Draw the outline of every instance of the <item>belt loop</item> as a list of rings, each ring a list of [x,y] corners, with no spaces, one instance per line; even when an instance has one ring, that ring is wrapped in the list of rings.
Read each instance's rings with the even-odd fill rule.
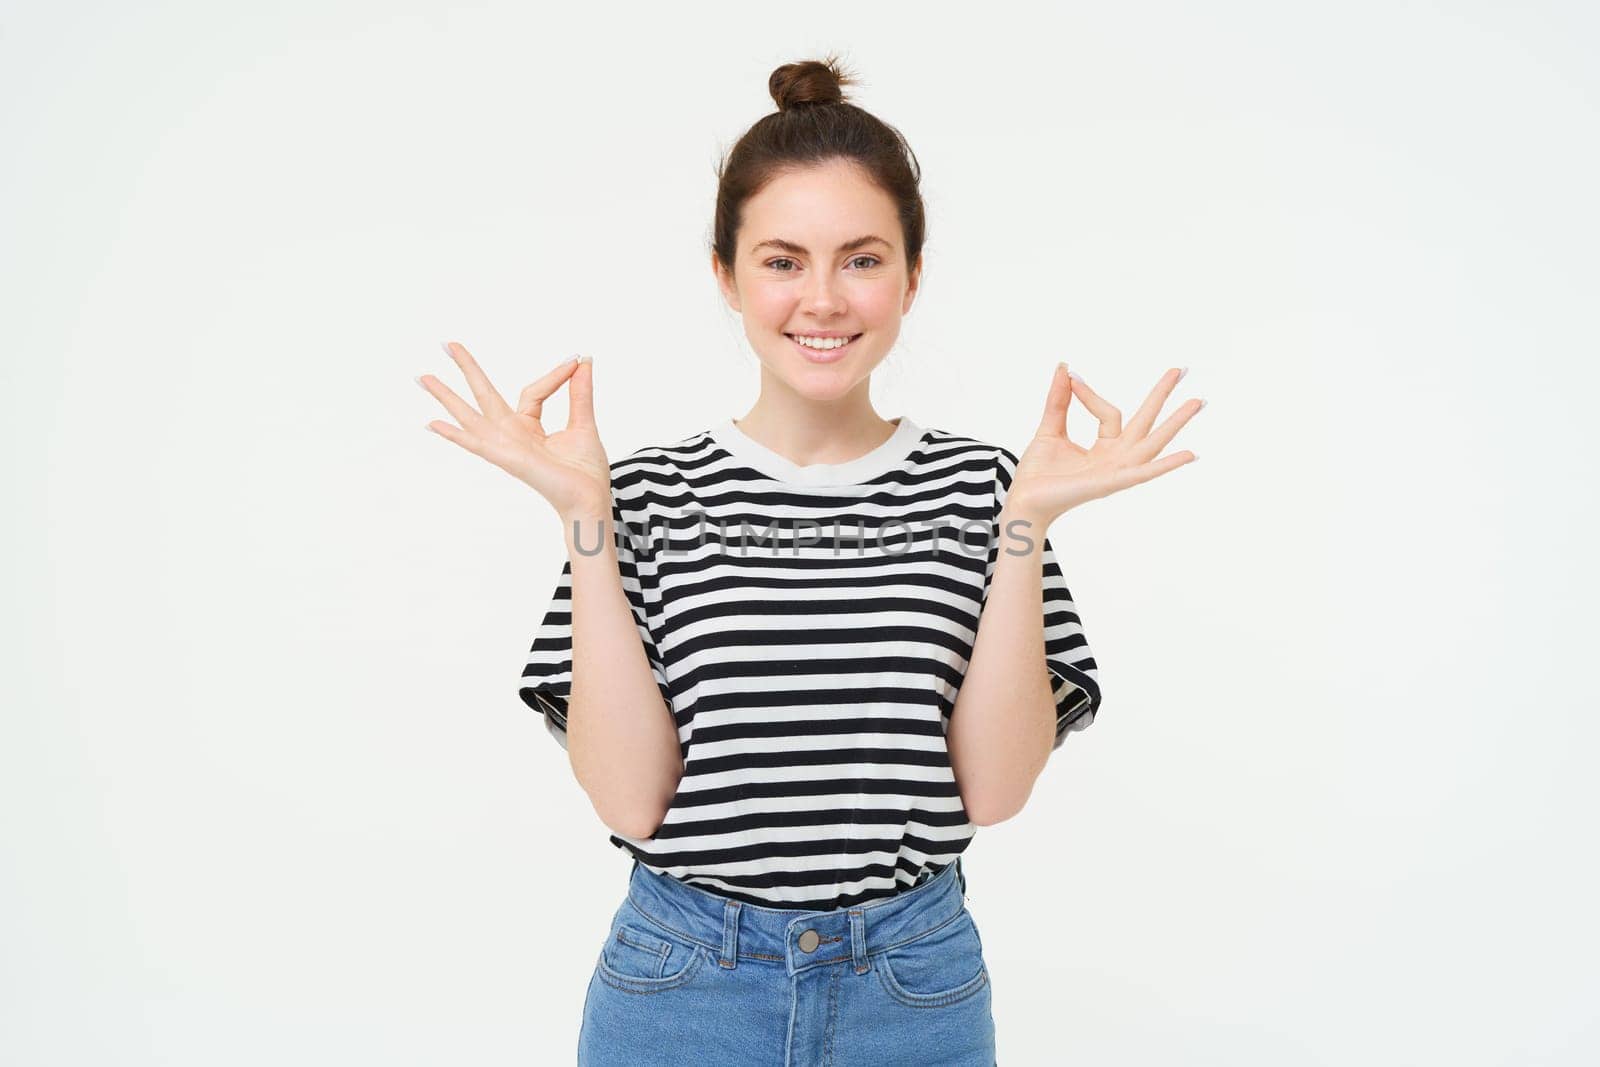
[[[725,901],[722,953],[719,963],[723,968],[733,969],[737,966],[738,946],[738,933],[741,902],[734,900]]]
[[[850,909],[849,920],[851,930],[852,952],[855,973],[864,974],[869,970],[864,913],[859,909]]]

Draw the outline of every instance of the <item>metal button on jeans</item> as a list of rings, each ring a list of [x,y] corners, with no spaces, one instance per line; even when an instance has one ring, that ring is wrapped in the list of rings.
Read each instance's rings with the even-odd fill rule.
[[[813,929],[808,929],[801,934],[798,940],[798,944],[801,950],[807,953],[813,952],[818,946],[820,942],[820,938],[817,932]]]

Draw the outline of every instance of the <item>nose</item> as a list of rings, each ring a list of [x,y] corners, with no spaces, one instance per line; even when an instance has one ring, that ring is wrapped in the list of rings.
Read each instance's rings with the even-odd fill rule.
[[[802,302],[804,310],[819,318],[826,318],[838,312],[844,306],[838,278],[830,272],[824,271],[814,271],[806,286]]]

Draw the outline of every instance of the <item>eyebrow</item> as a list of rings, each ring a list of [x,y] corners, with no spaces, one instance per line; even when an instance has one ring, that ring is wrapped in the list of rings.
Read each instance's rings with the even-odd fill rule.
[[[804,255],[809,254],[807,250],[798,244],[779,238],[771,238],[752,246],[751,253],[756,252],[765,247],[771,247],[791,254]],[[895,247],[888,241],[875,235],[864,235],[843,244],[839,247],[839,252],[850,252],[873,243],[879,243],[891,248]]]

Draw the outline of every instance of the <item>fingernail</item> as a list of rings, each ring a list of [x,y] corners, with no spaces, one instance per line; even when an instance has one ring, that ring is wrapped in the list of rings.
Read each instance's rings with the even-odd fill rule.
[[[420,386],[426,388],[424,384],[420,375],[414,378],[415,382]]]
[[[585,355],[577,357],[580,364],[587,363],[592,363],[592,357]]]
[[[1185,367],[1181,369],[1177,382],[1181,382],[1186,375],[1188,371],[1189,367]]]
[[[1082,382],[1083,379],[1077,374],[1069,371],[1069,377],[1076,381]]]
[[[1199,408],[1196,410],[1205,408],[1207,402],[1205,399],[1201,399],[1199,404]]]
[[[446,355],[453,359],[453,354],[449,346],[449,342],[441,342],[441,345]]]

